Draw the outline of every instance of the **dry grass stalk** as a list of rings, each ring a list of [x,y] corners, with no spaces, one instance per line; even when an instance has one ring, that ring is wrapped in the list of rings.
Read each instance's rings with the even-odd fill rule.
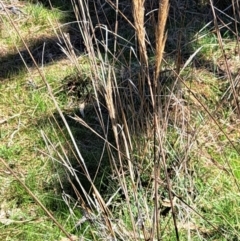
[[[177,229],[176,218],[174,213],[173,204],[173,198],[171,193],[171,189],[170,179],[168,175],[166,161],[166,153],[164,147],[164,142],[165,142],[163,133],[166,132],[165,128],[167,123],[167,119],[162,128],[159,124],[160,122],[160,114],[159,109],[161,105],[161,101],[160,98],[157,98],[160,90],[160,85],[158,84],[158,80],[160,72],[161,63],[163,58],[163,51],[164,51],[167,34],[165,32],[165,28],[169,10],[169,0],[163,0],[159,1],[158,22],[156,28],[156,39],[155,70],[155,74],[153,82],[153,97],[152,95],[154,115],[153,118],[154,132],[154,175],[155,179],[154,183],[155,197],[154,212],[153,227],[151,237],[152,241],[156,232],[157,236],[157,239],[160,239],[160,233],[158,209],[159,209],[158,204],[158,193],[159,185],[157,181],[160,171],[160,161],[159,156],[162,156],[162,163],[165,174],[166,179],[169,198],[171,205],[171,207],[176,236],[176,239],[179,240],[178,230]],[[155,146],[157,145],[159,146],[159,150]],[[164,110],[167,114],[168,109]]]
[[[144,6],[145,0],[133,0],[133,13],[135,28],[136,33],[138,42],[138,50],[140,55],[141,71],[138,78],[139,92],[142,97],[141,99],[144,99],[145,91],[145,83],[146,79],[148,80],[148,84],[151,92],[152,92],[151,87],[150,79],[148,73],[148,59],[146,43],[146,33],[144,25],[144,16],[145,10]],[[144,102],[143,104],[142,102],[140,109],[141,113],[143,110]]]
[[[169,0],[161,0],[159,4],[158,17],[158,21],[156,31],[156,60],[155,65],[156,63],[155,82],[155,87],[156,85],[156,80],[158,79],[160,71],[161,61],[162,63],[163,52],[165,47],[166,37],[165,31],[166,21],[168,16],[169,8]]]
[[[145,103],[146,93],[145,82],[147,81],[149,92],[150,90],[150,99],[151,97],[152,106],[155,106],[154,92],[150,75],[148,59],[146,41],[146,34],[144,22],[144,16],[145,10],[144,6],[145,0],[133,0],[133,14],[135,27],[135,31],[137,36],[138,44],[138,50],[140,55],[140,59],[141,69],[138,78],[138,89],[141,102],[139,110],[139,113],[141,113],[144,115],[149,112],[149,106]],[[144,121],[140,120],[141,124],[142,125]]]
[[[134,19],[135,27],[136,32],[139,46],[140,56],[140,62],[146,65],[148,65],[148,58],[147,54],[145,38],[146,34],[144,24],[144,11],[145,13],[144,4],[145,0],[133,0],[133,15]]]
[[[114,137],[116,144],[118,159],[117,159],[119,167],[113,157],[112,162],[112,166],[114,166],[114,170],[116,173],[120,184],[125,196],[128,208],[134,235],[136,235],[135,224],[133,215],[131,211],[130,199],[129,194],[129,190],[127,186],[127,182],[125,178],[125,170],[123,162],[123,156],[127,157],[129,166],[130,153],[127,146],[128,146],[124,132],[125,128],[119,131],[119,125],[116,120],[120,120],[118,115],[121,115],[121,111],[124,117],[124,114],[122,110],[119,111],[117,109],[117,103],[115,102],[121,101],[118,90],[116,80],[116,78],[113,82],[110,74],[108,77],[107,84],[105,90],[105,99],[109,114],[112,125]],[[110,73],[115,77],[110,67],[109,72]],[[134,187],[134,181],[132,178],[132,184]],[[133,174],[131,177],[133,178]]]

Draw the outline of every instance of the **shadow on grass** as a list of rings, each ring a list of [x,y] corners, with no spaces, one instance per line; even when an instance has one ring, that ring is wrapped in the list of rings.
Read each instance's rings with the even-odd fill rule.
[[[93,192],[91,183],[89,181],[86,174],[85,165],[90,176],[95,186],[104,198],[113,194],[110,192],[111,186],[115,184],[110,181],[111,170],[108,153],[105,141],[97,135],[104,137],[104,133],[93,106],[91,105],[85,107],[85,115],[84,120],[98,135],[93,132],[76,121],[72,117],[77,116],[81,116],[78,109],[72,111],[64,114],[70,129],[77,145],[77,147],[84,161],[84,164],[77,154],[77,152],[73,144],[70,140],[70,138],[62,119],[58,113],[55,113],[51,119],[51,123],[57,123],[54,128],[56,128],[56,132],[60,135],[64,134],[63,149],[59,147],[59,153],[54,154],[56,159],[62,162],[58,154],[60,154],[69,165],[67,169],[65,166],[56,162],[53,166],[56,169],[52,171],[60,174],[61,182],[57,181],[54,185],[59,187],[58,191],[59,193],[63,192],[83,204],[82,202],[87,203],[83,188],[91,198]],[[111,130],[108,130],[108,135],[107,139],[113,144],[113,135]],[[103,115],[104,121],[107,127],[108,117],[107,111],[103,110]],[[71,175],[71,168],[76,175]]]
[[[33,57],[39,66],[54,63],[62,59],[66,58],[66,56],[61,49],[58,43],[63,47],[65,46],[63,39],[56,37],[40,37],[36,39],[36,37],[29,35],[27,41],[28,47]],[[24,47],[20,47],[20,52],[15,51],[10,53],[0,53],[0,82],[8,78],[17,75],[23,71],[27,71],[25,64],[29,67],[34,67],[33,62],[28,52]],[[41,1],[45,9],[59,9],[60,11],[64,11],[68,12],[60,19],[60,22],[65,23],[70,23],[74,19],[74,14],[69,1],[61,0],[52,0],[50,6],[49,1]],[[77,55],[83,52],[84,48],[81,38],[79,33],[76,33],[77,30],[73,28],[66,29],[69,34],[70,40],[72,44]],[[28,2],[34,3],[34,1],[30,1]]]
[[[39,66],[49,64],[54,63],[63,59],[67,57],[62,51],[60,47],[57,43],[59,43],[59,39],[56,37],[52,37],[54,38],[50,38],[40,39],[36,40],[34,44],[28,46],[31,53],[36,62]],[[22,49],[19,53],[14,53],[8,54],[4,56],[1,56],[0,61],[0,82],[7,78],[17,75],[23,71],[27,71],[24,61],[28,67],[35,67],[31,57],[26,49]],[[80,39],[70,35],[71,42],[78,52],[83,51],[83,46],[81,43]],[[60,45],[64,47],[64,43]]]

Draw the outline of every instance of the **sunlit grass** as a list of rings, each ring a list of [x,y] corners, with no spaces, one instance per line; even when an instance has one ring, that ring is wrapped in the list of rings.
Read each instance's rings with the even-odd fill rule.
[[[35,201],[33,195],[51,212],[69,234],[75,235],[73,239],[96,240],[148,240],[154,227],[159,226],[159,235],[164,240],[176,240],[176,227],[181,240],[237,240],[239,231],[239,154],[232,144],[237,147],[239,143],[238,126],[234,113],[230,107],[221,102],[225,88],[221,82],[227,82],[227,76],[220,76],[218,63],[222,55],[218,37],[212,29],[205,26],[199,31],[200,22],[193,26],[187,25],[183,32],[189,32],[189,36],[184,36],[186,42],[182,50],[176,43],[181,40],[169,31],[169,45],[166,49],[167,62],[163,66],[170,74],[159,78],[157,96],[152,95],[149,89],[154,78],[154,71],[152,67],[159,59],[155,58],[154,44],[148,39],[146,52],[149,56],[150,67],[137,54],[145,49],[132,49],[119,43],[120,52],[108,59],[105,51],[109,41],[101,41],[102,48],[97,48],[100,41],[96,40],[96,33],[90,31],[91,21],[79,21],[82,37],[86,37],[84,44],[84,53],[81,57],[78,52],[59,31],[58,24],[65,19],[64,13],[57,8],[51,9],[43,5],[29,3],[22,8],[29,15],[18,22],[13,19],[20,34],[29,46],[41,40],[33,50],[37,54],[40,71],[31,63],[27,61],[27,69],[21,65],[19,71],[13,71],[10,65],[8,73],[0,86],[1,111],[0,116],[0,157],[6,161],[10,169],[0,165],[0,204],[0,240],[62,240],[65,235]],[[20,38],[7,18],[3,18],[4,29],[1,33],[4,37],[0,41],[6,48],[6,52],[3,56],[16,51],[15,47],[25,48]],[[43,52],[45,40],[56,35],[60,34],[57,38],[68,57],[54,58],[53,53]],[[229,55],[234,52],[234,45],[229,39],[229,35],[223,35]],[[184,22],[177,22],[171,18],[175,30],[182,27]],[[138,41],[145,44],[145,39],[140,37],[141,29],[129,29],[138,32]],[[170,204],[172,200],[176,223],[174,223]],[[24,186],[13,177],[13,172],[23,181]],[[40,60],[45,53],[50,56],[46,62]],[[158,100],[156,112],[151,98]],[[156,211],[159,223],[153,222]],[[24,184],[33,192],[30,196]],[[51,47],[61,48],[56,42]],[[190,55],[202,46],[196,55]],[[154,127],[154,114],[158,125]],[[180,66],[180,76],[175,71]],[[111,20],[115,21],[115,15],[111,15]],[[177,87],[172,89],[176,81]],[[157,236],[154,229],[153,237]],[[169,187],[167,177],[170,181]]]

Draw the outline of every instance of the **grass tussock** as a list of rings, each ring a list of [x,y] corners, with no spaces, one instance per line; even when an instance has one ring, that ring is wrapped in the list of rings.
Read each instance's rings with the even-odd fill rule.
[[[238,37],[237,4],[233,1],[226,1],[227,10],[218,2],[197,1],[144,1],[140,0],[126,1],[79,1],[71,0],[71,9],[61,1],[36,4],[24,1],[20,7],[28,15],[19,15],[20,21],[11,12],[7,1],[3,1],[5,10],[1,10],[1,38],[0,81],[1,108],[0,119],[1,130],[0,167],[1,196],[0,217],[1,240],[239,240],[239,134],[239,108]],[[229,15],[229,11],[235,12],[234,18]],[[13,34],[6,34],[7,27]]]

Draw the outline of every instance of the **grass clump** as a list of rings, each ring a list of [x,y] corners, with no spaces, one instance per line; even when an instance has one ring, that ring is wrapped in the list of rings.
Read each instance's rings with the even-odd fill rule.
[[[16,36],[1,41],[10,53],[1,53],[3,57],[1,96],[1,147],[0,151],[3,189],[1,189],[1,203],[0,218],[2,238],[6,240],[66,240],[86,239],[91,240],[233,240],[239,239],[238,207],[239,179],[238,164],[239,154],[237,136],[239,114],[237,98],[238,88],[236,66],[236,46],[231,34],[224,35],[231,30],[224,25],[220,30],[220,22],[228,20],[216,16],[215,8],[202,2],[197,4],[187,1],[177,7],[168,1],[146,3],[140,0],[116,2],[71,1],[76,21],[60,25],[66,19],[63,12],[45,5],[28,3],[24,9],[30,13],[31,23],[23,18],[18,24],[9,16],[4,16],[3,26],[11,26]],[[19,52],[23,61],[16,66],[15,61]],[[33,38],[27,39],[29,31],[37,34]],[[209,14],[199,15],[198,9]],[[153,30],[150,34],[147,28],[150,24]],[[124,7],[131,5],[132,13]],[[232,57],[227,59],[226,52]]]

